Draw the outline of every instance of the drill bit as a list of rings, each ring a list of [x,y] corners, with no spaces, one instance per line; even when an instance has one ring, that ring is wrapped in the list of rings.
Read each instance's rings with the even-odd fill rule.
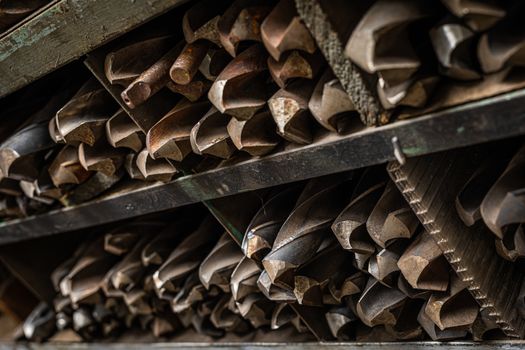
[[[134,224],[125,225],[114,230],[104,235],[104,250],[109,253],[114,254],[112,255],[122,256],[130,251],[135,245],[138,241],[140,237],[139,236],[140,230],[135,229],[137,228],[136,223],[132,223]]]
[[[129,116],[123,109],[120,109],[108,119],[105,126],[106,130],[106,136],[109,143],[116,148],[128,148],[135,152],[139,152],[144,146],[144,135],[140,128]]]
[[[334,337],[338,340],[352,340],[353,336],[354,330],[355,325],[359,318],[351,311],[349,307],[345,306],[336,306],[331,308],[325,313],[325,317],[331,332]]]
[[[282,53],[291,50],[300,50],[312,54],[316,51],[317,47],[310,33],[300,18],[298,14],[293,0],[280,0],[277,4],[264,20],[260,28],[262,40],[266,48],[275,61],[279,61]]]
[[[172,65],[169,72],[171,78],[176,84],[187,85],[192,81],[209,49],[209,44],[204,41],[197,41],[195,42],[186,44]]]
[[[267,96],[267,88],[265,82],[267,75],[267,54],[263,46],[259,44],[254,44],[240,54],[227,65],[216,78],[208,93],[208,98],[219,111],[233,116],[238,119],[245,120],[250,118],[260,109],[266,104]]]
[[[190,232],[196,228],[197,223],[193,220],[178,220],[169,225],[164,228],[149,241],[143,249],[141,254],[142,264],[145,266],[150,266],[155,265],[159,266],[163,264],[169,255],[186,236]]]
[[[178,171],[169,160],[162,158],[157,159],[153,159],[149,154],[148,150],[144,149],[136,155],[135,164],[145,181],[154,181],[169,182],[172,178]],[[128,168],[133,172],[133,167],[131,166]]]
[[[192,127],[190,135],[190,142],[193,152],[200,155],[203,154],[209,154],[222,159],[228,159],[234,153],[235,148],[227,130],[227,126],[231,118],[230,116],[221,113],[213,107]]]
[[[324,65],[324,61],[320,53],[309,54],[295,50],[288,52],[277,62],[273,57],[269,57],[267,65],[271,76],[275,83],[281,88],[285,88],[289,82],[295,79],[315,79]]]
[[[48,169],[49,174],[53,183],[57,188],[67,184],[80,184],[87,180],[92,174],[92,172],[85,169],[81,164],[78,155],[78,151],[74,146],[66,145],[58,152]]]
[[[231,118],[227,126],[227,130],[232,142],[238,150],[246,152],[252,156],[261,156],[270,153],[278,144],[280,140],[275,131],[275,123],[269,111],[257,112],[253,117],[248,120],[239,120],[235,118]]]
[[[207,81],[199,72],[194,80],[184,85],[175,83],[171,81],[167,83],[166,87],[173,93],[181,95],[186,98],[192,102],[196,102],[201,99],[202,96],[205,96],[211,86],[211,82]]]
[[[257,280],[261,272],[260,268],[256,262],[244,256],[239,262],[231,274],[230,285],[230,290],[235,301],[241,301],[250,294],[258,293]]]
[[[477,32],[485,31],[494,25],[505,16],[506,12],[504,8],[496,1],[463,0],[440,0],[448,9],[453,14],[457,17],[462,18],[467,25],[473,30]]]
[[[399,240],[396,242],[381,250],[376,254],[371,256],[368,265],[368,273],[381,283],[389,287],[394,287],[397,283],[397,279],[400,270],[398,266],[398,261],[406,246],[406,242]]]
[[[518,258],[525,257],[525,234],[523,228],[523,224],[519,224],[516,228],[510,227],[506,231],[503,239],[495,241],[496,249],[499,255],[507,260],[512,261],[516,261]]]
[[[213,82],[232,59],[230,55],[223,49],[210,48],[207,52],[203,59],[199,68],[200,73],[208,80]]]
[[[114,288],[125,291],[129,291],[137,287],[139,287],[138,282],[143,279],[146,272],[146,267],[142,265],[141,255],[142,251],[146,245],[152,238],[151,231],[148,232],[148,234],[144,234],[132,248],[114,268],[111,276],[110,281]]]
[[[218,46],[221,46],[218,30],[218,24],[220,15],[226,8],[228,2],[212,0],[204,0],[198,2],[185,12],[182,22],[182,28],[186,42],[193,43],[199,40],[207,40]]]
[[[78,148],[78,158],[81,165],[88,171],[97,171],[102,173],[107,176],[110,176],[116,173],[118,169],[122,166],[125,156],[127,152],[124,150],[111,147],[105,138],[101,138],[92,146],[83,143],[82,142]]]

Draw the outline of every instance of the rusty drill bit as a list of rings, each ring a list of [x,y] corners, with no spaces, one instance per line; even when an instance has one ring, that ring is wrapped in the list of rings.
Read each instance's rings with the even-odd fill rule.
[[[123,109],[119,109],[107,122],[105,126],[106,130],[106,136],[108,141],[113,147],[118,148],[122,147],[131,149],[135,152],[142,150],[144,143],[144,135],[140,128],[129,116]]]
[[[144,290],[140,289],[135,289],[130,291],[123,293],[123,299],[129,311],[133,315],[150,315],[154,312],[148,301],[148,295]]]
[[[303,53],[295,50],[287,53],[277,62],[273,57],[268,57],[268,68],[271,76],[275,83],[281,88],[285,88],[289,81],[300,78],[305,79],[315,79],[324,65],[324,60],[319,52],[312,54]]]
[[[351,268],[345,268],[344,271],[340,271],[334,274],[327,286],[330,296],[335,303],[333,304],[337,305],[342,304],[347,297],[361,293],[365,286],[367,281],[367,275],[361,271],[355,271]],[[326,301],[326,294],[325,296],[324,295]]]
[[[218,76],[221,72],[227,65],[232,59],[230,55],[223,49],[210,48],[207,52],[199,67],[199,70],[205,78],[211,81],[215,81]]]
[[[426,290],[422,290],[413,288],[403,275],[403,273],[401,273],[398,278],[397,288],[411,299],[421,299],[426,301],[430,297],[431,291]]]
[[[509,227],[504,234],[504,238],[500,240],[496,240],[495,244],[497,253],[507,260],[512,261],[516,261],[518,258],[525,257],[525,235],[522,223],[514,229],[514,227]]]
[[[271,301],[267,299],[261,294],[250,294],[241,301],[235,303],[240,315],[246,320],[250,322],[251,326],[255,328],[260,328],[271,324],[271,318],[274,308],[275,304]]]
[[[425,312],[430,319],[442,330],[449,328],[462,327],[470,327],[475,320],[479,311],[479,307],[475,300],[467,289],[465,283],[461,281],[458,277],[452,276],[451,278],[449,291],[442,293],[432,293],[425,308]]]
[[[280,229],[292,210],[303,187],[300,185],[293,185],[274,195],[268,199],[254,216],[247,229],[241,245],[243,252],[247,257],[255,261],[260,262],[272,248],[275,239]]]
[[[267,96],[267,88],[265,83],[265,79],[267,75],[267,66],[266,62],[267,54],[263,46],[259,44],[255,44],[244,51],[229,63],[216,78],[208,93],[208,98],[217,109],[222,113],[226,113],[242,120],[248,119],[266,104]]]
[[[397,265],[398,261],[406,246],[406,242],[399,240],[398,241],[381,250],[376,254],[371,256],[368,265],[368,273],[381,283],[389,287],[394,287],[397,283],[397,279],[400,270]]]
[[[114,148],[110,146],[105,138],[99,140],[92,146],[83,143],[82,142],[78,148],[78,158],[82,166],[87,170],[100,172],[107,176],[110,176],[116,173],[118,169],[122,166],[126,154],[125,150]]]
[[[481,77],[480,73],[475,68],[475,60],[472,49],[476,34],[467,27],[451,19],[450,21],[445,21],[439,24],[430,31],[430,36],[433,47],[440,64],[441,74],[460,80],[475,80]]]
[[[211,0],[204,0],[198,2],[189,9],[184,15],[182,22],[182,28],[186,42],[193,43],[199,40],[206,40],[211,42],[218,46],[221,46],[217,25],[219,21],[220,15],[226,8],[228,2]]]
[[[250,294],[256,293],[260,292],[257,286],[257,280],[261,272],[261,269],[256,262],[246,257],[243,257],[232,272],[230,282],[230,290],[235,301],[240,301]]]
[[[95,80],[91,79],[82,86],[72,99],[57,112],[55,117],[56,127],[61,139],[68,144],[76,145],[80,142],[93,146],[104,134],[104,128],[107,121],[114,113],[117,108],[113,99],[109,93]]]
[[[171,78],[175,83],[183,85],[189,84],[193,79],[197,71],[209,49],[209,43],[202,41],[195,41],[197,42],[187,44],[182,50],[171,67],[169,73]]]
[[[165,54],[157,61],[143,72],[134,80],[128,86],[121,94],[121,97],[124,102],[129,108],[133,109],[142,104],[152,96],[162,89],[170,80],[169,70],[181,51],[182,47],[181,43],[179,43]]]
[[[325,317],[331,332],[334,337],[338,340],[352,340],[354,331],[355,324],[358,319],[356,315],[351,311],[349,307],[345,306],[336,306],[331,308],[325,313]]]
[[[519,223],[524,222],[525,206],[521,180],[523,172],[525,168],[525,147],[521,147],[512,159],[503,173],[490,189],[481,204],[481,215],[485,223],[496,236],[500,239],[504,239],[504,230],[506,226]]]
[[[406,300],[406,296],[395,288],[390,288],[382,284],[371,276],[366,287],[359,299],[356,307],[357,315],[364,324],[370,327],[378,325],[394,325],[398,322],[399,312],[399,308]]]
[[[393,336],[398,340],[423,339],[423,330],[417,319],[419,313],[421,308],[422,302],[421,300],[413,300],[409,299],[404,302],[399,311],[398,320],[399,320],[395,325],[389,324],[385,325],[385,331]]]
[[[182,100],[177,105],[160,120],[148,131],[146,139],[146,145],[149,153],[152,158],[166,158],[177,161],[181,161],[191,152],[190,135],[192,129],[206,113],[210,107],[209,102],[205,101],[191,103],[186,100]]]
[[[49,174],[53,183],[56,187],[60,187],[66,184],[79,184],[87,180],[92,174],[92,172],[85,169],[81,164],[78,155],[78,150],[74,147],[69,145],[65,145],[54,158],[48,169]]]
[[[472,335],[473,340],[476,341],[490,340],[505,339],[507,338],[501,330],[498,325],[489,314],[488,309],[481,309],[475,321],[472,325],[469,331]]]
[[[235,118],[231,118],[227,126],[228,133],[233,143],[238,150],[246,152],[252,156],[261,156],[270,153],[278,144],[280,139],[275,132],[276,125],[269,111],[257,112],[253,117],[248,120],[239,120]]]
[[[167,83],[166,87],[173,93],[181,95],[186,98],[192,102],[196,102],[203,96],[206,94],[211,86],[211,82],[207,81],[201,74],[198,74],[193,81],[185,85],[177,84],[171,81]]]
[[[268,105],[271,113],[277,125],[277,131],[282,137],[291,142],[301,144],[310,144],[313,140],[313,136],[312,132],[313,126],[313,119],[308,107],[308,103],[312,94],[315,85],[315,81],[296,81],[288,85],[285,89],[281,89],[274,94],[268,101]]]
[[[506,12],[497,1],[462,0],[440,0],[456,17],[462,18],[471,29],[477,32],[484,31],[490,28],[505,16]]]
[[[140,238],[139,233],[136,229],[136,223],[134,223],[129,225],[125,225],[114,230],[104,235],[104,250],[109,253],[119,256],[121,256],[129,252],[135,245]]]
[[[255,0],[235,0],[221,16],[217,24],[220,42],[224,48],[232,57],[236,56],[239,45],[242,41],[262,41],[261,36],[261,24],[272,8],[273,1]]]
[[[291,50],[301,50],[311,54],[315,52],[317,48],[315,42],[310,33],[300,18],[298,14],[293,0],[280,0],[277,4],[264,20],[260,28],[262,40],[266,48],[275,61],[279,61],[282,53]]]
[[[418,315],[418,321],[425,331],[431,338],[432,340],[439,341],[443,341],[452,340],[460,338],[464,338],[467,334],[467,329],[464,327],[447,328],[449,329],[442,330],[436,325],[434,323],[425,312],[426,303],[421,309]]]
[[[139,152],[135,160],[136,166],[143,178],[147,181],[154,181],[169,182],[171,179],[178,171],[169,160],[162,158],[157,159],[153,159],[149,154],[148,150],[145,149]],[[128,172],[130,169],[133,174],[135,169],[130,165]]]
[[[190,142],[193,152],[200,155],[203,154],[209,154],[222,159],[227,159],[235,152],[235,147],[227,130],[227,126],[231,118],[227,115],[221,113],[213,107],[192,127],[190,135]]]
[[[290,288],[282,288],[274,284],[273,283],[267,271],[263,270],[259,276],[257,281],[257,285],[259,289],[264,295],[267,299],[278,302],[290,303],[296,301],[296,298],[293,292]]]
[[[369,234],[376,244],[383,248],[387,247],[391,242],[397,239],[410,239],[415,232],[419,225],[419,221],[393,182],[389,180],[383,193],[377,202],[368,219],[366,225]]]
[[[219,288],[224,292],[230,292],[230,278],[233,271],[243,256],[241,251],[235,241],[226,233],[224,233],[210,253],[203,260],[199,267],[199,276],[202,283],[206,289],[210,289],[213,285]]]
[[[417,108],[424,107],[431,96],[431,94],[439,81],[439,77],[434,75],[416,75],[396,85],[390,85],[384,78],[384,74],[378,73],[377,93],[380,101],[385,108],[393,108],[396,106],[405,106]]]
[[[221,329],[227,332],[233,332],[242,333],[247,331],[249,327],[247,323],[243,319],[241,316],[234,313],[228,308],[230,301],[231,296],[227,295],[223,295],[216,304],[211,313],[209,319],[216,328]]]
[[[172,311],[180,315],[184,312],[193,312],[190,308],[198,302],[202,301],[206,297],[208,292],[202,284],[199,278],[198,271],[194,271],[187,277],[179,291],[171,301],[171,305]]]
[[[446,291],[449,283],[449,266],[439,247],[432,238],[426,231],[422,231],[405,251],[397,263],[404,277],[413,289],[419,289],[437,291]]]
[[[348,116],[349,112],[355,112],[354,105],[342,87],[338,79],[333,74],[329,68],[323,74],[317,83],[308,104],[309,109],[316,120],[320,124],[327,130],[337,132],[341,129],[340,124],[342,119]]]
[[[151,66],[165,54],[173,45],[174,40],[172,36],[163,35],[145,39],[120,48],[108,54],[105,59],[104,66],[105,75],[108,81],[112,84],[117,84],[125,88],[137,78],[145,70]]]

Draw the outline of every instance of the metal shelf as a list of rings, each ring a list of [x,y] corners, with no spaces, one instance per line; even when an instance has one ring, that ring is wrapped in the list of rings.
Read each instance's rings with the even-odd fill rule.
[[[178,178],[167,184],[157,184],[122,194],[117,194],[73,207],[53,211],[45,214],[12,221],[0,225],[0,244],[4,244],[81,229],[149,213],[157,212],[198,202],[281,184],[382,163],[395,159],[393,138],[398,137],[401,152],[407,157],[417,156],[431,153],[525,134],[525,89],[524,89],[416,118],[398,122],[378,128],[370,128],[345,136],[329,134],[319,138],[311,145],[289,149],[258,159],[253,159],[193,175]]]
[[[188,0],[150,0],[146,1],[126,0],[92,0],[88,1],[68,0],[61,0],[56,3],[47,7],[6,34],[0,37],[0,75],[2,79],[0,86],[0,97],[5,96],[100,46],[116,37],[165,12]]]

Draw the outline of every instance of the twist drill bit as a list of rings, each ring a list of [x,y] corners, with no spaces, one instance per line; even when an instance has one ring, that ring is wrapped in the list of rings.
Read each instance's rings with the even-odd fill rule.
[[[206,40],[211,42],[218,46],[221,46],[218,30],[218,25],[220,14],[224,12],[228,3],[224,1],[205,0],[198,2],[185,12],[182,22],[182,28],[186,42],[193,43],[199,40]]]
[[[525,257],[525,234],[523,228],[523,224],[521,224],[516,227],[518,228],[511,227],[506,231],[502,240],[496,240],[495,244],[497,253],[507,260],[512,261],[516,261],[518,258]]]
[[[123,292],[123,299],[129,311],[133,315],[150,315],[154,312],[149,302],[149,296],[144,290],[140,289],[135,289],[128,292]]]
[[[82,142],[78,148],[78,157],[81,165],[88,171],[97,171],[102,173],[107,176],[115,174],[122,165],[127,152],[124,150],[111,147],[108,143],[106,139],[100,139],[92,146],[83,143]]]
[[[153,275],[156,293],[161,296],[164,294],[175,293],[179,291],[182,283],[189,274],[197,268],[202,260],[213,247],[216,242],[221,231],[220,226],[210,217],[206,217],[202,222],[198,228],[184,239],[170,255],[157,271]]]
[[[181,95],[186,98],[192,102],[196,102],[197,101],[208,92],[211,86],[211,82],[207,81],[201,74],[198,74],[194,80],[189,83],[185,85],[177,84],[171,81],[167,83],[166,87],[173,93]]]
[[[125,88],[137,78],[138,78],[143,71],[150,67],[164,55],[168,51],[173,47],[173,36],[157,36],[136,42],[118,49],[110,53],[105,57],[104,68],[105,76],[110,83],[119,85]]]
[[[123,109],[119,109],[106,123],[105,127],[106,129],[106,136],[109,143],[116,148],[128,148],[135,152],[139,152],[144,147],[144,135],[139,127],[129,116]]]
[[[140,238],[139,234],[141,230],[136,230],[136,223],[132,224],[123,226],[125,227],[120,227],[104,235],[104,250],[109,253],[119,256],[121,256],[129,252],[133,248]]]
[[[49,174],[53,183],[57,188],[67,184],[79,184],[85,182],[92,174],[92,172],[85,169],[80,162],[78,155],[78,150],[74,147],[69,145],[65,145],[54,158],[48,169]]]
[[[262,260],[272,248],[275,239],[282,225],[285,221],[294,207],[303,188],[303,185],[293,185],[268,198],[268,199],[254,216],[252,220],[249,224],[243,239],[241,246],[243,252],[248,258],[260,263]]]
[[[224,48],[232,57],[236,56],[239,46],[242,41],[256,41],[261,42],[261,24],[272,8],[273,1],[253,0],[235,0],[221,16],[217,24],[220,42]]]
[[[232,59],[230,55],[223,49],[218,49],[210,48],[207,52],[203,59],[199,68],[200,73],[208,80],[215,81],[218,76]]]
[[[151,239],[151,232],[146,232],[150,234],[143,235],[133,247],[115,267],[111,276],[111,282],[114,288],[121,290],[129,291],[136,287],[138,282],[143,279],[146,272],[146,267],[142,265],[141,255],[142,251],[146,245]]]
[[[525,147],[521,147],[512,159],[503,173],[494,184],[488,192],[481,204],[481,215],[485,223],[490,229],[499,239],[503,239],[504,231],[504,227],[514,224],[524,222],[525,214],[525,202],[522,187],[522,175],[525,170]]]
[[[296,312],[291,308],[290,304],[284,303],[278,303],[272,313],[271,322],[270,328],[274,330],[281,328],[286,325],[291,324],[294,326],[299,333],[305,332],[305,327],[302,323],[300,318]]]
[[[376,255],[372,255],[368,263],[368,273],[381,283],[389,287],[394,287],[397,283],[397,279],[400,270],[397,265],[398,261],[406,246],[406,243],[400,240],[379,251]]]
[[[265,297],[272,301],[288,303],[295,302],[296,298],[293,292],[290,288],[282,288],[274,284],[273,283],[267,271],[263,270],[259,276],[257,283],[259,290],[263,293]]]
[[[151,157],[155,159],[160,158],[166,158],[177,161],[181,161],[191,152],[190,135],[192,129],[206,113],[210,107],[209,102],[205,101],[191,103],[186,100],[181,100],[177,105],[153,126],[148,132],[146,138],[146,146]]]
[[[170,254],[189,232],[197,228],[195,220],[177,220],[172,224],[168,225],[152,238],[143,249],[141,255],[142,262],[144,266],[158,265],[162,265]]]
[[[275,240],[271,251],[262,261],[264,268],[273,284],[281,285],[291,289],[293,285],[293,274],[296,269],[314,256],[321,243],[329,232],[330,225],[347,200],[351,183],[349,174],[338,175],[313,180],[306,188],[296,206],[282,226]]]
[[[125,160],[124,165],[125,168],[127,173],[131,179],[144,180],[145,180],[145,178],[140,171],[137,165],[137,155],[132,153],[131,153],[126,156]],[[146,155],[148,155],[149,154],[146,149]]]
[[[331,308],[325,313],[325,317],[331,332],[334,337],[338,340],[352,340],[354,337],[354,330],[355,324],[358,320],[358,317],[354,314],[352,310],[346,306],[336,306]]]
[[[433,293],[430,297],[425,307],[425,312],[430,319],[442,330],[449,328],[462,327],[470,327],[476,318],[479,310],[479,306],[466,288],[466,284],[457,277],[453,275],[451,278],[449,291],[442,293]]]
[[[419,289],[437,291],[446,291],[449,283],[449,266],[439,247],[427,232],[423,230],[416,238],[406,250],[400,258],[397,264],[404,277],[413,289]]]
[[[23,321],[22,329],[24,337],[29,341],[38,342],[42,342],[51,337],[55,330],[55,314],[51,308],[44,302],[40,302],[28,316],[24,322]]]
[[[176,84],[186,85],[190,83],[193,79],[198,70],[199,67],[208,51],[210,45],[204,41],[198,41],[186,44],[172,65],[169,72],[171,78]]]
[[[300,78],[305,79],[313,79],[318,76],[321,69],[324,65],[324,61],[319,51],[314,54],[307,54],[295,50],[287,53],[277,62],[273,57],[268,57],[268,68],[271,76],[275,83],[281,88],[285,88],[289,81]]]
[[[55,143],[59,144],[63,144],[66,142],[65,141],[60,134],[57,128],[56,115],[55,116],[49,120],[48,127],[49,134],[51,138]]]
[[[208,93],[208,98],[219,111],[233,116],[238,119],[245,120],[251,117],[266,104],[267,96],[267,88],[265,83],[265,79],[267,75],[267,63],[266,65],[267,54],[263,46],[259,44],[254,44],[240,54],[227,65],[217,77],[210,89]]]
[[[256,262],[246,257],[243,257],[232,272],[230,282],[230,290],[235,301],[242,301],[247,296],[259,292],[257,285],[257,280],[261,272],[260,268]]]
[[[365,288],[365,289],[359,299],[356,307],[357,315],[364,324],[370,327],[373,327],[377,325],[395,325],[398,321],[400,307],[406,300],[406,296],[395,288],[390,288],[382,284],[371,276]]]
[[[386,81],[384,77],[385,75],[380,72],[378,75],[377,91],[379,100],[385,108],[393,108],[397,106],[405,106],[417,108],[424,107],[429,99],[432,92],[439,81],[439,77],[432,75],[418,74],[396,85],[392,85]]]
[[[347,297],[361,293],[365,286],[367,281],[367,275],[360,271],[353,271],[353,269],[344,268],[346,269],[343,271],[336,272],[329,282],[327,286],[330,296],[335,302],[336,305],[342,304]],[[326,299],[326,295],[323,297]]]
[[[504,68],[505,65],[514,65],[525,66],[525,31],[522,24],[523,3],[517,1],[509,10],[508,15],[500,22],[480,37],[478,44],[478,58],[482,71],[487,74],[496,72]]]
[[[506,12],[504,8],[503,9],[497,1],[463,0],[440,0],[456,17],[462,18],[471,29],[477,32],[484,31],[490,28],[505,16]]]
[[[385,331],[393,336],[398,340],[423,339],[423,330],[417,319],[417,317],[423,303],[421,300],[412,300],[408,299],[401,307],[398,318],[399,322],[394,325],[389,324],[385,325]]]
[[[203,260],[199,267],[199,276],[202,283],[206,289],[210,289],[213,285],[219,288],[224,292],[230,292],[230,278],[233,271],[243,256],[238,246],[227,233],[224,233],[210,253]]]
[[[289,84],[285,89],[281,89],[274,94],[268,101],[268,106],[277,126],[277,133],[290,142],[301,144],[310,144],[313,140],[312,130],[313,128],[313,118],[307,106],[316,83],[312,81],[296,81]]]
[[[179,330],[181,326],[179,321],[175,315],[166,314],[161,316],[155,316],[151,323],[151,330],[154,336],[157,338],[165,337]]]
[[[480,73],[475,68],[475,59],[472,50],[475,38],[475,33],[467,27],[455,21],[451,20],[439,24],[430,31],[430,36],[433,47],[440,64],[441,74],[460,80],[475,80],[481,77]]]
[[[91,79],[83,85],[73,98],[60,109],[56,114],[55,120],[57,129],[61,140],[68,144],[76,145],[80,142],[93,146],[104,134],[104,128],[107,121],[114,113],[117,109],[114,101],[110,94],[95,80]]]
[[[261,156],[269,153],[279,144],[279,138],[275,132],[275,124],[271,114],[267,111],[265,111],[256,113],[253,117],[248,120],[239,120],[235,118],[231,118],[227,126],[228,133],[233,143],[238,150],[246,152],[252,156]]]
[[[192,127],[190,135],[190,142],[193,152],[200,155],[203,154],[209,154],[222,159],[227,159],[234,153],[235,148],[227,130],[227,126],[231,117],[225,114],[220,113],[213,107]]]
[[[246,332],[249,328],[248,324],[244,321],[242,317],[232,312],[228,307],[230,300],[231,296],[227,295],[223,295],[219,300],[213,309],[209,317],[209,319],[216,328],[221,329],[227,332],[231,332],[242,333]]]
[[[261,294],[250,294],[244,298],[241,302],[237,302],[235,303],[240,315],[241,316],[250,323],[252,327],[256,328],[260,328],[271,324],[271,318],[274,308],[275,304],[271,301],[267,299]]]
[[[450,328],[442,330],[435,324],[425,312],[426,303],[421,309],[418,315],[418,321],[425,331],[431,338],[432,340],[439,341],[444,341],[456,339],[460,338],[464,338],[467,334],[467,328],[463,327]]]
[[[300,18],[298,14],[293,0],[280,0],[277,4],[264,20],[260,28],[262,40],[270,55],[278,62],[282,53],[291,50],[301,50],[306,52],[312,54],[316,51],[317,47],[310,33]]]
[[[175,296],[171,302],[172,311],[180,315],[184,312],[191,312],[190,308],[198,302],[202,301],[207,295],[207,291],[200,281],[198,271],[193,271],[186,279],[179,292]]]
[[[391,180],[387,184],[383,193],[375,205],[366,223],[366,228],[374,242],[383,248],[387,247],[391,242],[397,239],[410,239],[415,232],[419,225],[419,221],[401,194],[397,189]]]
[[[178,171],[169,160],[161,158],[159,159],[153,159],[149,154],[148,150],[144,149],[140,153],[139,152],[135,160],[137,162],[135,163],[144,180],[149,181],[154,181],[169,182],[171,179]],[[129,168],[133,173],[133,167],[131,166]]]
[[[426,301],[430,297],[431,291],[426,290],[422,290],[413,288],[403,275],[403,273],[401,273],[398,278],[397,289],[398,289],[410,298],[413,299],[421,299]]]
[[[131,109],[133,109],[139,106],[163,88],[170,80],[169,70],[181,51],[182,47],[181,43],[179,43],[165,54],[157,61],[143,72],[134,80],[133,80],[121,94],[121,97],[125,104]]]
[[[506,337],[497,324],[489,314],[488,309],[481,309],[476,319],[469,330],[472,335],[474,341],[492,340],[499,339],[505,339]]]
[[[342,120],[347,118],[351,112],[355,112],[355,108],[352,102],[342,87],[338,79],[336,79],[330,69],[327,69],[318,81],[308,103],[308,106],[312,114],[319,124],[329,131],[339,132],[341,129]]]

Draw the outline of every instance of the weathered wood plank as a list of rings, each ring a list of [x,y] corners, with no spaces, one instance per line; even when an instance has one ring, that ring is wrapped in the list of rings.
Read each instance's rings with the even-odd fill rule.
[[[42,12],[31,20],[13,30],[7,35],[0,38],[0,98],[20,88],[83,55],[101,45],[182,3],[188,0],[89,0],[62,0]]]

